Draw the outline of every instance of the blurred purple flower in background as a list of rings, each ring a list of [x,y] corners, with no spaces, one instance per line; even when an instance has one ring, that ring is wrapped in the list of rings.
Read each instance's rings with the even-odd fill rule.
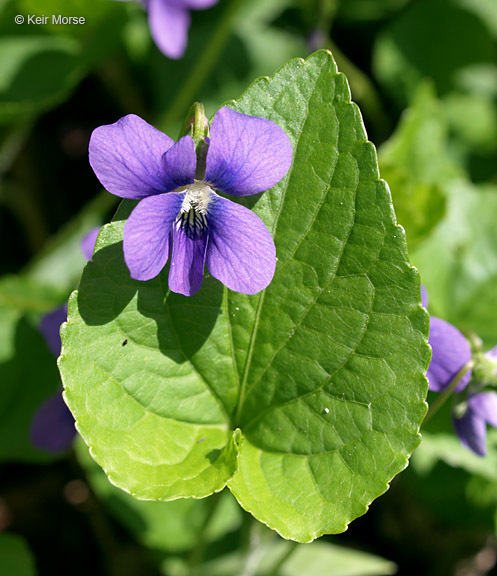
[[[487,423],[497,428],[497,393],[493,392],[483,392],[478,394],[470,395],[468,397],[466,410],[461,417],[454,416],[454,426],[462,444],[480,456],[485,456],[486,452],[486,427]]]
[[[471,359],[471,349],[467,340],[461,332],[449,323],[441,319],[434,317],[430,317],[430,330],[429,343],[432,348],[432,359],[428,370],[427,377],[429,381],[429,389],[436,392],[439,392],[446,388],[458,373]],[[471,370],[468,370],[458,383],[454,391],[459,392],[465,388],[471,379]]]
[[[31,443],[36,447],[54,453],[66,450],[70,447],[76,433],[73,416],[67,407],[62,396],[62,392],[58,392],[46,400],[35,413],[31,425],[30,435]],[[42,316],[39,329],[49,349],[56,358],[60,355],[61,347],[60,330],[61,324],[67,320],[67,303]],[[81,249],[85,257],[89,260],[91,259],[96,240],[100,227],[97,227],[88,232],[81,241]]]
[[[191,10],[201,10],[209,8],[216,4],[219,0],[139,0],[147,11],[150,31],[156,45],[167,57],[174,59],[178,59],[182,57],[186,49],[187,43],[188,32],[191,20],[190,13]],[[131,1],[129,0],[119,0],[122,1]]]
[[[271,235],[262,221],[250,210],[216,194],[212,188],[234,196],[252,195],[269,189],[283,178],[291,165],[292,157],[291,143],[283,130],[270,120],[245,115],[224,107],[217,112],[212,122],[205,165],[205,174],[196,179],[197,161],[194,141],[190,135],[183,136],[177,143],[136,116],[128,115],[114,124],[100,127],[93,132],[89,145],[90,164],[101,183],[108,191],[123,198],[140,200],[125,224],[123,241],[124,257],[132,278],[145,281],[157,276],[167,263],[171,242],[172,248],[168,287],[173,291],[189,296],[200,290],[205,263],[211,275],[232,290],[252,295],[265,288],[273,278],[276,262],[275,246]]]
[[[42,317],[39,325],[39,329],[48,347],[54,356],[57,357],[60,355],[61,346],[60,329],[61,324],[67,320],[67,303],[49,312]]]
[[[459,330],[449,323],[441,319],[430,316],[430,330],[429,343],[432,348],[432,358],[427,374],[430,391],[440,392],[447,388],[460,372],[472,359],[472,354],[469,342]],[[462,411],[456,410],[453,414],[453,421],[456,432],[462,444],[480,456],[484,456],[486,452],[486,424],[497,428],[497,392],[487,391],[473,393],[469,390],[466,402],[462,404]],[[472,371],[470,368],[461,378],[452,392],[458,393],[466,389],[471,379]],[[489,360],[497,360],[497,346],[483,356]],[[426,308],[428,302],[426,291],[422,287],[422,301]],[[497,363],[494,371],[497,375]]]
[[[55,453],[69,449],[76,434],[73,417],[66,405],[62,396],[62,392],[58,392],[47,399],[38,409],[35,414],[31,424],[31,441],[34,446],[40,449]]]
[[[93,252],[98,234],[100,231],[100,227],[95,227],[86,234],[81,241],[80,245],[81,251],[83,255],[88,261],[92,259]]]

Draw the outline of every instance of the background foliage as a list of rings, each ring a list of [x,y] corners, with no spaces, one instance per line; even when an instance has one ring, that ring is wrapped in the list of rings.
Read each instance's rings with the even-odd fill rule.
[[[4,248],[0,266],[0,531],[0,574],[144,574],[303,574],[351,574],[488,574],[496,573],[497,437],[489,434],[489,455],[483,460],[462,449],[452,432],[449,411],[442,410],[431,420],[409,468],[395,479],[389,491],[343,534],[300,546],[282,540],[261,525],[253,526],[228,493],[198,501],[181,500],[170,503],[139,502],[112,486],[88,455],[80,440],[73,451],[55,457],[34,448],[29,443],[29,423],[38,405],[61,386],[56,366],[37,329],[41,315],[64,302],[78,284],[84,262],[78,243],[88,228],[109,221],[118,205],[112,196],[102,191],[87,162],[87,143],[92,130],[129,112],[137,113],[175,138],[192,100],[204,101],[209,116],[225,101],[239,96],[258,75],[270,75],[292,57],[305,57],[318,48],[329,48],[351,84],[352,97],[361,108],[369,138],[378,146],[381,174],[389,182],[399,222],[405,227],[411,261],[418,267],[430,296],[430,312],[482,337],[487,348],[497,344],[497,230],[493,221],[497,203],[497,12],[494,0],[224,0],[208,11],[194,13],[187,54],[181,61],[166,60],[150,39],[146,16],[138,4],[93,0],[0,0],[0,231]],[[16,14],[59,14],[85,16],[86,25],[78,27],[15,25]]]

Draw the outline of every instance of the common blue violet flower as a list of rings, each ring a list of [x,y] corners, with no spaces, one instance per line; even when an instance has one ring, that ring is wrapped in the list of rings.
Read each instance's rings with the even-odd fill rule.
[[[486,425],[489,424],[497,429],[497,393],[490,391],[473,394],[469,394],[467,401],[467,407],[464,413],[460,417],[454,416],[453,420],[456,431],[462,444],[480,456],[486,455]]]
[[[462,444],[480,456],[484,456],[486,452],[486,424],[497,427],[497,393],[489,390],[481,391],[481,383],[471,381],[472,371],[468,370],[459,381],[454,389],[455,394],[466,390],[467,397],[462,406],[462,411],[456,410],[453,414],[453,421],[456,432]],[[444,320],[431,316],[429,343],[432,348],[432,358],[427,374],[430,390],[437,392],[443,391],[472,359],[471,347],[464,335],[456,328]],[[496,362],[494,371],[497,375],[497,346],[483,355],[485,359]],[[427,300],[426,291],[422,292],[423,306],[427,306]]]
[[[206,9],[218,3],[218,0],[139,0],[147,11],[150,31],[156,45],[167,57],[174,59],[178,59],[182,57],[186,49],[188,31],[190,24],[190,11]]]
[[[232,290],[249,294],[257,293],[269,284],[275,272],[276,254],[273,239],[265,225],[252,211],[217,194],[214,190],[236,196],[247,196],[270,189],[285,176],[292,162],[291,144],[284,131],[272,121],[239,113],[223,106],[215,115],[211,125],[204,171],[200,164],[198,170],[194,140],[187,134],[176,143],[135,115],[128,115],[113,124],[97,128],[91,136],[89,148],[90,164],[103,186],[110,192],[123,198],[140,200],[125,224],[123,240],[124,258],[132,278],[143,281],[154,278],[166,265],[172,243],[168,288],[189,297],[201,288],[205,263],[211,275]]]
[[[61,392],[57,392],[46,400],[37,410],[32,420],[30,434],[31,442],[35,447],[55,453],[69,449],[76,433],[73,416],[65,404]],[[59,357],[61,349],[60,326],[67,318],[67,304],[53,310],[42,317],[39,328],[49,349],[55,357]],[[87,260],[91,259],[96,239],[100,228],[96,227],[86,234],[81,243],[81,249]]]

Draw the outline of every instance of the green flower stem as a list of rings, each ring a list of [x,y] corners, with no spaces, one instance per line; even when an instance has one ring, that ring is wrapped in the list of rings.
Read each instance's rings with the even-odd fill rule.
[[[455,389],[459,383],[469,370],[471,370],[475,364],[475,360],[471,360],[463,366],[455,376],[450,383],[440,394],[436,400],[432,403],[424,420],[422,424],[426,424],[440,408],[444,405],[447,400],[453,393]]]
[[[214,515],[216,509],[220,501],[222,492],[216,492],[210,498],[210,506],[208,510],[204,521],[201,527],[198,542],[196,546],[190,554],[188,561],[190,575],[194,576],[198,565],[203,561],[208,542],[206,535],[206,531]]]
[[[2,132],[0,144],[0,204],[6,204],[17,219],[23,230],[26,243],[34,255],[47,239],[49,232],[45,216],[39,201],[40,194],[37,188],[37,180],[31,177],[33,170],[33,160],[25,147],[35,121],[30,119]],[[10,169],[14,175],[14,183],[9,183],[5,176]]]
[[[216,64],[221,53],[231,33],[233,17],[244,1],[245,0],[231,0],[227,5],[208,43],[188,75],[186,80],[178,91],[172,103],[158,124],[158,128],[166,132],[170,129],[171,124],[183,116],[190,105],[195,99],[200,87],[202,86]]]
[[[285,553],[275,564],[271,570],[268,574],[268,576],[278,576],[282,567],[293,554],[297,549],[298,543],[295,541],[288,541],[288,549]]]
[[[136,81],[133,77],[127,63],[123,58],[117,57],[109,58],[96,69],[96,73],[105,89],[113,98],[121,110],[125,113],[133,113],[145,119],[150,116],[144,103],[142,95],[137,87]]]
[[[36,254],[41,248],[49,237],[50,233],[45,211],[41,200],[43,193],[40,184],[41,180],[37,164],[29,148],[25,148],[20,152],[12,166],[13,184],[3,183],[2,199],[9,207],[15,215],[23,229],[27,244],[32,255]]]
[[[241,534],[240,550],[243,561],[243,571],[240,576],[253,576],[257,571],[261,556],[263,553],[263,548],[261,545],[263,527],[254,518],[250,513],[245,512],[243,516]]]

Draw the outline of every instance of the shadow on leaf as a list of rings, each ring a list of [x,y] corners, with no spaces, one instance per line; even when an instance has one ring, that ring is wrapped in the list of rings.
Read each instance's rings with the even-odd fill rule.
[[[131,279],[124,260],[122,242],[117,242],[98,251],[84,270],[78,293],[78,304],[80,313],[86,324],[92,326],[114,323],[118,324],[121,335],[142,345],[152,346],[158,342],[159,351],[177,363],[184,363],[207,341],[219,315],[223,296],[223,286],[216,280],[206,275],[203,285],[198,293],[190,297],[170,292],[167,286],[168,266],[164,269],[158,277],[146,282],[141,282]],[[151,332],[148,319],[154,320],[155,327]],[[137,295],[136,307],[131,303]]]

